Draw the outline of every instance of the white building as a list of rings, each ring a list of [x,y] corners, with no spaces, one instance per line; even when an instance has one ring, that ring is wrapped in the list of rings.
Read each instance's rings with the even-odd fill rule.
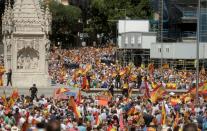
[[[156,33],[154,32],[150,32],[150,25],[149,20],[119,20],[118,23],[118,47],[119,51],[118,52],[120,57],[118,59],[126,64],[130,62],[134,62],[136,66],[137,65],[141,65],[143,63],[147,64],[150,60],[150,51],[151,43],[156,43]]]
[[[168,63],[171,67],[172,66],[182,65],[182,68],[186,66],[190,66],[189,68],[193,67],[195,63],[196,55],[196,43],[186,43],[182,42],[182,43],[152,43],[151,45],[150,54],[150,58],[152,61],[153,59],[155,63],[159,64],[159,62],[161,59],[162,58],[164,62],[164,63]],[[200,43],[199,52],[199,58],[201,61],[199,62],[205,64],[205,60],[207,57],[207,43]],[[163,56],[161,52],[163,48]],[[163,46],[161,45],[163,44]]]
[[[151,43],[155,43],[156,41],[156,33],[154,32],[150,32],[150,27],[149,20],[119,20],[118,23],[118,35],[119,33],[118,40],[118,47],[121,49],[150,49],[150,47]]]

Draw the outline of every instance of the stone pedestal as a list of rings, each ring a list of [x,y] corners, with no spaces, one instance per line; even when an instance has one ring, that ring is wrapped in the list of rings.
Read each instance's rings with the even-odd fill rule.
[[[28,88],[35,84],[39,87],[49,87],[48,65],[47,58],[48,49],[49,45],[48,34],[50,30],[51,16],[48,7],[44,10],[40,9],[39,0],[16,0],[13,9],[9,3],[6,4],[5,11],[3,16],[2,27],[8,27],[2,29],[4,38],[3,42],[4,44],[4,60],[7,73],[9,69],[12,69],[12,79],[13,87],[22,88]]]
[[[49,85],[48,76],[44,74],[38,74],[28,73],[30,74],[22,73],[15,73],[12,78],[13,80],[12,79],[13,85],[13,87],[22,88],[28,88],[32,86],[34,84],[35,84],[39,87],[44,88],[50,87]]]

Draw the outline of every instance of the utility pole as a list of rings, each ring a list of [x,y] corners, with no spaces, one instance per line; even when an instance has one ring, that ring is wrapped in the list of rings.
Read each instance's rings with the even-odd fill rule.
[[[198,98],[198,94],[199,82],[199,47],[200,43],[199,45],[200,41],[200,9],[201,5],[200,0],[198,0],[197,15],[197,37],[196,52],[196,99],[195,103],[198,103],[199,102]]]
[[[160,0],[160,5],[159,3],[160,11],[160,21],[159,19],[160,23],[160,26],[159,24],[160,28],[160,36],[161,50],[161,73],[163,69],[163,50],[164,52],[163,47],[163,14],[164,4],[164,0]]]

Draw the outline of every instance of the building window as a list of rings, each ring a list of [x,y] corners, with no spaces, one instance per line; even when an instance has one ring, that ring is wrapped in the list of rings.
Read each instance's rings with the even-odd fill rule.
[[[169,48],[166,48],[166,52],[170,53],[169,52]]]
[[[138,35],[137,43],[139,44],[140,43],[141,45],[142,39],[141,34],[139,37]]]
[[[133,35],[131,38],[131,44],[135,44],[135,37]]]
[[[158,48],[158,52],[162,53],[161,52],[161,48]]]
[[[126,35],[125,40],[125,44],[128,44],[128,37]]]

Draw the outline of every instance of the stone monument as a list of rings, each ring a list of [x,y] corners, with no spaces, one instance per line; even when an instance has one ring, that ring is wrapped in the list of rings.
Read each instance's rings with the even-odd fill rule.
[[[48,71],[48,64],[47,57],[49,45],[48,35],[51,29],[51,15],[47,6],[43,10],[40,5],[39,0],[14,0],[14,4],[12,8],[9,0],[7,0],[5,6],[5,11],[2,17],[2,29],[4,48],[4,60],[6,71],[12,68],[12,79],[13,87],[23,88],[33,86],[31,85],[35,83],[38,87],[48,87],[49,82]]]

